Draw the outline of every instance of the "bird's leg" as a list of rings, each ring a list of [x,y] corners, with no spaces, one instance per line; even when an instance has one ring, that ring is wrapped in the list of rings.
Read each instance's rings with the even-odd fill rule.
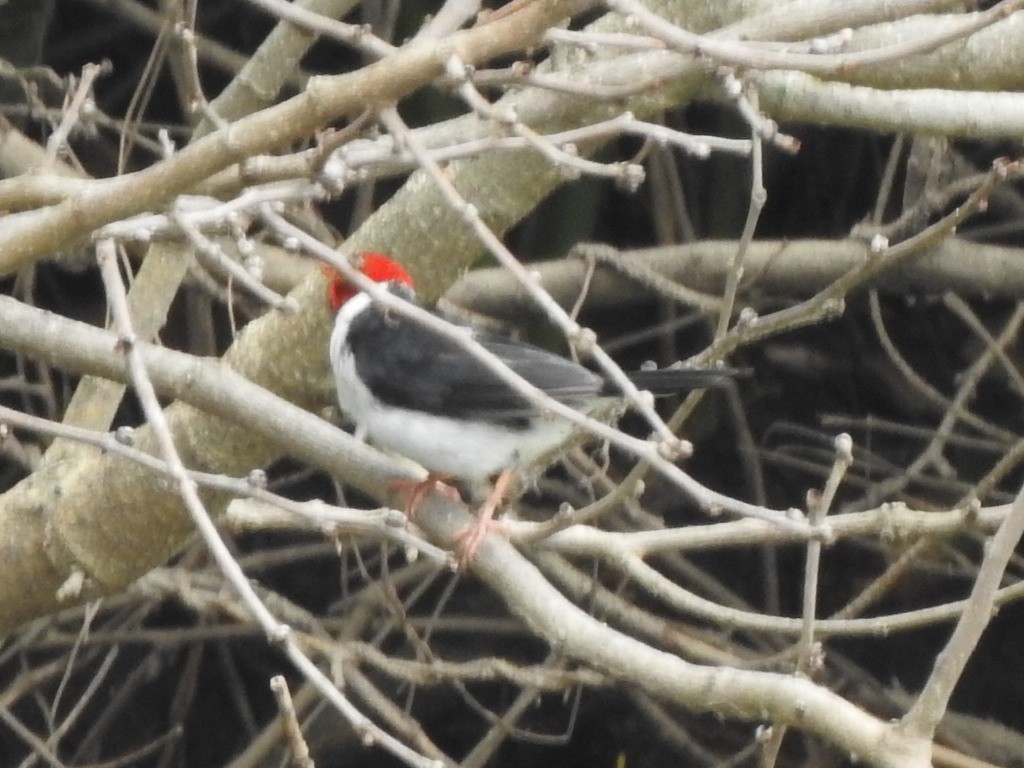
[[[514,472],[510,469],[506,469],[498,476],[490,493],[485,501],[478,511],[478,519],[455,534],[454,539],[456,554],[456,560],[460,568],[466,567],[473,559],[479,547],[489,532],[503,529],[503,525],[498,521],[494,520],[494,515],[504,498],[514,478]]]
[[[461,501],[461,497],[457,489],[448,483],[452,477],[444,473],[428,472],[427,478],[420,481],[412,481],[401,479],[394,479],[388,484],[394,489],[407,495],[403,511],[409,520],[414,520],[419,508],[428,494],[436,493],[452,501]]]

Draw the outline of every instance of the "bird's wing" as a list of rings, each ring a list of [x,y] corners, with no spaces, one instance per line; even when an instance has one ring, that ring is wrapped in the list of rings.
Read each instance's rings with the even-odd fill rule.
[[[538,411],[530,402],[482,362],[452,340],[407,318],[392,315],[374,306],[351,330],[349,342],[356,356],[358,372],[377,397],[387,404],[442,415],[502,423],[511,426],[526,426],[527,418]],[[540,348],[466,329],[479,343],[527,381],[559,401],[571,405],[582,404],[600,392],[603,382],[600,377],[575,363]]]

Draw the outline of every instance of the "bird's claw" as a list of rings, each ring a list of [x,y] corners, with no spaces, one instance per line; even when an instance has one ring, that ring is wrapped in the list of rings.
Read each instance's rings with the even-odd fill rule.
[[[487,535],[492,532],[505,532],[505,528],[501,522],[494,519],[494,515],[502,503],[514,476],[511,471],[505,470],[498,477],[488,498],[478,511],[478,521],[464,527],[453,536],[456,565],[461,569],[466,568],[472,561]]]
[[[459,570],[465,569],[473,560],[486,537],[492,533],[498,533],[505,534],[506,530],[504,525],[491,517],[486,518],[481,517],[477,521],[466,526],[456,533],[452,538],[454,548],[455,564]]]
[[[435,493],[451,501],[462,501],[461,496],[456,488],[449,484],[451,476],[440,473],[430,472],[424,480],[418,481],[413,481],[402,479],[393,479],[389,484],[393,489],[406,495],[405,504],[403,510],[408,520],[414,520],[425,498],[431,493]]]

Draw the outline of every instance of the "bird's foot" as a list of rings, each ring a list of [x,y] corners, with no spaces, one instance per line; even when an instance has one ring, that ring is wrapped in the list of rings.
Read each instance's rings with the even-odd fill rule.
[[[408,520],[414,520],[425,498],[431,493],[435,493],[451,501],[462,501],[461,496],[456,488],[449,484],[451,476],[441,473],[429,472],[426,478],[421,481],[413,481],[401,479],[392,480],[389,484],[393,489],[406,495],[405,504],[403,510]]]
[[[501,522],[494,519],[494,515],[502,503],[514,476],[511,470],[506,470],[499,475],[490,494],[478,511],[478,520],[457,532],[453,537],[456,563],[460,569],[464,569],[472,562],[480,546],[488,535],[493,532],[505,533],[505,527]]]
[[[468,567],[475,557],[479,548],[488,535],[492,533],[505,533],[505,527],[500,521],[493,519],[493,511],[486,517],[482,516],[476,521],[464,527],[454,535],[452,540],[454,545],[455,563],[459,570],[463,570]]]

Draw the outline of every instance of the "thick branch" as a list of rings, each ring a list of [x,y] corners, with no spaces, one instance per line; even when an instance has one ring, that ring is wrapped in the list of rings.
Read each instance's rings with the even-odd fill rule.
[[[0,562],[5,563],[0,584],[0,635],[21,621],[63,608],[58,590],[76,571],[86,577],[84,593],[64,596],[69,603],[119,589],[171,555],[193,531],[177,497],[157,473],[132,461],[83,447],[75,461],[52,460],[4,496],[0,514]],[[386,478],[403,474],[403,469],[317,416],[279,398],[219,362],[136,342],[150,376],[161,395],[182,400],[166,411],[183,459],[193,469],[244,475],[261,456],[264,464],[283,452],[332,472],[345,482],[380,498],[387,498]],[[123,381],[127,377],[115,334],[36,309],[0,296],[0,345],[70,370]],[[154,447],[148,427],[137,430],[137,447],[152,453]],[[217,440],[203,439],[207,432],[217,434]]]
[[[694,711],[704,711],[751,720],[768,720],[788,724],[818,734],[865,764],[886,768],[930,768],[931,741],[899,733],[894,726],[874,718],[841,697],[808,680],[787,675],[728,668],[705,667],[691,663],[615,631],[563,597],[533,565],[529,563],[506,541],[490,536],[472,566],[473,572],[499,594],[508,606],[552,646],[613,677],[643,686],[651,694]],[[432,535],[443,538],[455,534],[459,522],[446,519],[432,498],[424,507],[424,525]]]
[[[798,72],[771,71],[751,74],[760,94],[762,108],[776,120],[845,126],[881,132],[922,133],[964,138],[997,139],[1020,135],[1024,130],[1024,96],[1017,92],[988,92],[915,88],[912,81],[902,90],[886,90],[826,81]]]
[[[914,259],[886,272],[884,277],[869,284],[884,293],[938,294],[949,290],[962,295],[1020,299],[1024,294],[1024,262],[1019,249],[950,238]],[[868,259],[868,245],[855,239],[838,240],[759,240],[752,242],[745,263],[745,277],[739,293],[748,303],[760,296],[774,299],[811,297]],[[646,269],[701,293],[719,295],[724,286],[736,248],[735,240],[708,241],[618,252],[615,259],[626,267]],[[499,267],[468,272],[444,294],[446,303],[502,319],[514,319],[538,311],[511,275]],[[619,270],[599,264],[589,284],[587,307],[596,308],[626,306],[651,295],[651,290],[640,281],[623,276]],[[558,260],[530,265],[540,276],[542,286],[564,306],[571,306],[578,298],[588,266],[584,260]]]

